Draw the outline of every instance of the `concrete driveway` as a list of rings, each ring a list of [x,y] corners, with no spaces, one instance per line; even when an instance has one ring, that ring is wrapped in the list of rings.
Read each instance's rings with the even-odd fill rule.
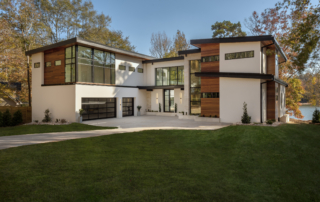
[[[195,121],[191,119],[180,119],[176,116],[138,116],[134,117],[129,117],[117,118],[107,119],[103,119],[86,121],[82,122],[85,124],[99,126],[106,126],[122,128],[150,128],[159,129],[163,128],[182,129],[213,129],[221,128],[221,126],[226,126],[231,124],[224,124],[220,123],[208,122]]]
[[[168,130],[172,129],[189,130],[216,130],[224,127],[228,125],[218,123],[202,122],[197,122],[193,120],[181,120],[176,117],[154,116],[140,116],[138,117],[126,117],[118,119],[103,119],[99,120],[85,121],[84,124],[94,125],[99,126],[114,126],[119,127],[118,129],[106,130],[79,131],[73,132],[64,132],[52,133],[34,134],[20,135],[6,136],[0,137],[0,150],[15,147],[27,145],[46,143],[51,142],[55,142],[67,140],[84,138],[93,137],[116,134],[125,133],[136,132],[148,130]]]

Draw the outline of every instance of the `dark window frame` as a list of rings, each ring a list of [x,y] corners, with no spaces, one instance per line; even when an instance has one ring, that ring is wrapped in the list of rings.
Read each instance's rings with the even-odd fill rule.
[[[47,61],[49,62],[45,62],[45,67],[51,67],[52,65],[51,61]],[[46,65],[49,63],[51,65]]]
[[[122,116],[125,117],[130,116],[134,116],[134,98],[132,97],[123,97],[122,100]],[[128,106],[124,106],[125,103],[131,103],[132,110],[129,110],[128,111]],[[132,111],[132,114],[123,114],[126,112],[130,112]],[[131,99],[131,101],[129,101],[129,102],[124,99]]]
[[[155,86],[168,86],[179,85],[179,81],[180,80],[179,75],[179,67],[183,67],[183,71],[182,69],[183,75],[183,80],[182,78],[183,84],[180,84],[180,85],[184,85],[184,66],[171,66],[169,67],[161,67],[155,68]],[[177,78],[174,80],[176,80],[176,84],[171,84],[171,68],[176,68],[176,72]],[[169,69],[167,77],[169,78],[168,83],[167,85],[162,84],[164,83],[163,68],[167,68]],[[162,73],[161,80],[161,85],[158,85],[157,82],[157,75],[158,69],[161,69],[161,75]]]
[[[201,98],[219,98],[220,97],[219,92],[202,92],[201,94]]]
[[[194,61],[198,61],[199,66],[200,64],[200,70],[199,68],[198,72],[201,72],[201,65],[202,61],[201,59],[199,60],[190,60],[189,63],[189,90],[190,88],[189,92],[189,96],[190,100],[189,105],[189,114],[192,115],[200,115],[201,113],[201,79],[200,82],[200,87],[191,87],[191,75],[195,75],[195,72],[192,73],[191,70],[191,62]],[[191,95],[192,89],[198,89],[200,92],[200,100],[198,101],[192,101],[191,99]],[[198,114],[193,114],[191,113],[191,109],[192,103],[198,103],[196,104],[200,106],[200,113]]]
[[[93,107],[89,107],[89,109],[98,109],[99,112],[99,109],[104,109],[113,108],[114,110],[114,112],[107,112],[109,111],[104,112],[105,114],[109,114],[113,113],[113,116],[111,117],[102,117],[100,118],[99,115],[103,113],[89,113],[88,111],[85,111],[83,115],[83,117],[88,116],[88,119],[83,118],[85,119],[83,120],[93,120],[100,119],[115,118],[117,117],[117,100],[118,98],[113,97],[101,98],[103,97],[92,98],[86,97],[82,97],[81,99],[81,103],[82,109],[88,109],[85,107],[83,107],[84,99],[88,99],[88,102],[91,98],[91,100],[98,99],[113,99],[114,102],[110,102],[106,101],[106,103],[114,103],[114,106],[110,107],[106,106],[107,107],[98,107],[100,106]],[[92,115],[94,114],[98,114],[98,117],[99,118],[96,118],[90,119],[90,114]],[[100,105],[98,104],[87,104],[90,105]]]
[[[77,51],[77,45],[73,45],[75,46],[72,46],[65,48],[65,78],[65,82],[67,83],[72,82],[76,82],[77,80],[77,67],[76,63]],[[66,82],[66,77],[67,79],[66,72],[67,74],[66,68],[67,65],[70,65],[70,81]],[[70,57],[67,57],[67,49],[70,48],[71,48],[71,52]],[[72,67],[74,64],[74,72]],[[73,73],[75,74],[73,77]],[[74,77],[74,81],[73,79]],[[73,53],[74,52],[76,53]]]
[[[243,59],[254,58],[254,50],[249,50],[251,51],[243,51],[239,52],[225,53],[225,60],[230,60],[239,59]],[[227,59],[227,55],[231,54],[235,54],[240,53],[238,54],[243,53],[247,53],[248,52],[253,52],[253,56],[252,57],[248,57],[236,58]]]
[[[211,55],[213,56],[209,56],[201,57],[201,62],[212,62],[219,61],[220,60],[219,55]]]
[[[35,64],[34,62],[34,68],[40,68],[40,62],[36,62]]]

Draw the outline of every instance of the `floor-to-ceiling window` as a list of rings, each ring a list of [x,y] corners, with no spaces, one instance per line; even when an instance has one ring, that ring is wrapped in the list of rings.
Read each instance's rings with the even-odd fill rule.
[[[175,108],[174,99],[174,90],[164,90],[164,112],[174,112]]]
[[[184,85],[184,67],[182,66],[178,66],[180,67],[168,67],[156,68],[155,73],[156,82],[155,83],[156,86],[164,86],[169,85],[173,86],[178,85]]]
[[[76,46],[72,46],[65,49],[65,82],[75,82],[75,64]]]
[[[78,46],[78,50],[77,77],[78,75],[77,82],[98,83],[111,84],[115,84],[115,57],[114,53],[107,52],[95,49],[82,46]]]
[[[190,114],[193,115],[197,115],[201,113],[201,77],[197,77],[195,76],[195,72],[201,72],[201,60],[191,60],[190,63]]]

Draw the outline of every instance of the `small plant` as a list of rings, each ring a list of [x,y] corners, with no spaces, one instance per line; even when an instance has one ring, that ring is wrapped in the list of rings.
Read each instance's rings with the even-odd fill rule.
[[[218,118],[218,115],[213,116],[216,118]]]
[[[36,123],[40,122],[38,120],[34,120],[35,124]]]
[[[140,111],[141,107],[142,106],[137,106],[138,111]]]
[[[0,127],[4,126],[3,125],[3,119],[2,112],[0,112]]]
[[[153,112],[153,110],[150,111]]]
[[[82,116],[82,114],[86,111],[83,109],[79,109],[79,115]]]
[[[63,124],[68,122],[65,120],[67,119],[61,119],[61,123],[63,123]]]
[[[2,116],[2,123],[3,127],[6,127],[11,125],[12,119],[11,115],[8,109],[7,109]]]
[[[16,111],[13,115],[12,121],[12,125],[15,126],[21,124],[23,121],[22,114],[20,110]]]
[[[59,123],[60,121],[60,119],[56,119],[56,123]]]
[[[246,102],[244,102],[243,107],[244,112],[242,117],[241,118],[242,123],[250,123],[251,121],[251,117],[248,115],[247,110],[247,106]]]
[[[320,123],[320,111],[316,108],[314,112],[313,111],[312,123]]]
[[[161,104],[159,102],[159,112],[161,112]]]
[[[177,103],[175,103],[175,113],[177,113]]]
[[[51,117],[50,116],[51,114],[48,108],[47,110],[46,108],[45,112],[45,116],[43,120],[42,121],[42,122],[46,122],[47,123],[51,121]]]
[[[271,125],[276,121],[274,121],[270,119],[266,121],[267,124]]]
[[[212,116],[213,115],[209,115],[210,119]]]

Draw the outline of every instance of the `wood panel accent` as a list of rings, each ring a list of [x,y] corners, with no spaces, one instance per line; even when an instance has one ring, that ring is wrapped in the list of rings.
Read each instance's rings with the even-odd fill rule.
[[[219,72],[219,61],[216,61],[212,62],[202,62],[201,65],[201,72]]]
[[[65,83],[65,48],[55,48],[57,49],[52,49],[45,52],[44,55],[44,66],[46,62],[51,62],[51,67],[44,67],[44,84],[61,84]],[[61,60],[61,65],[59,66],[55,66],[55,64],[54,64],[56,60]]]
[[[275,114],[275,105],[276,107],[275,100],[275,93],[276,95],[275,89],[276,91],[275,87],[275,83],[273,80],[272,82],[268,82],[267,85],[267,119],[276,119]]]
[[[201,92],[219,92],[219,77],[201,77]]]
[[[219,98],[201,98],[201,115],[205,115],[206,117],[213,116],[217,115],[219,118]]]
[[[209,44],[201,44],[201,57],[211,56],[215,55],[219,55],[219,50],[220,44],[218,43],[211,43]]]
[[[273,55],[267,55],[267,74],[270,74],[275,75],[275,54],[271,54]],[[275,48],[268,48],[267,51],[268,49],[271,50],[275,51]]]

